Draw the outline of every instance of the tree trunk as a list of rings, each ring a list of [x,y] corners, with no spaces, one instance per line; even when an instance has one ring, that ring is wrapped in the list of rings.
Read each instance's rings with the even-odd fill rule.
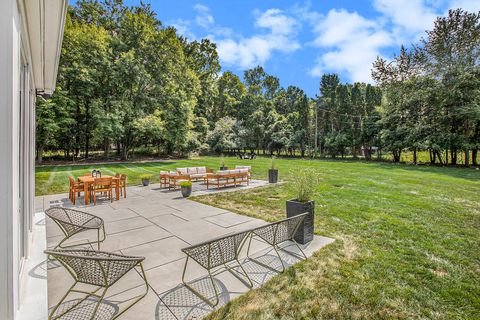
[[[467,148],[464,150],[465,154],[465,166],[468,167],[470,162],[470,156],[469,149]]]
[[[416,166],[417,162],[417,150],[416,146],[413,150],[413,162]]]
[[[436,150],[435,152],[438,157],[440,164],[441,165],[443,166],[443,162],[441,153],[439,152],[441,151]]]
[[[105,159],[107,159],[108,161],[109,157],[110,147],[110,143],[108,139],[104,139],[104,155]]]
[[[37,148],[37,158],[39,164],[40,162],[40,165],[43,161],[43,157],[44,147],[41,145],[40,144]]]
[[[87,160],[89,156],[90,140],[90,138],[88,134],[86,135],[85,148],[85,159]]]
[[[472,165],[476,166],[477,164],[477,160],[478,150],[479,149],[476,148],[472,149]]]

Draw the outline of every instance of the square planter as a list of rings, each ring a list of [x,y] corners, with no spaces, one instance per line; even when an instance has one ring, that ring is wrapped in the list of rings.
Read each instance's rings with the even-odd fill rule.
[[[268,174],[269,183],[277,183],[278,179],[278,169],[269,169]]]
[[[300,225],[294,238],[297,242],[301,244],[305,244],[313,240],[314,230],[314,211],[315,203],[314,201],[304,202],[300,202],[295,199],[287,200],[286,204],[287,218],[299,215],[305,212],[308,212],[308,214],[305,218],[302,224]]]

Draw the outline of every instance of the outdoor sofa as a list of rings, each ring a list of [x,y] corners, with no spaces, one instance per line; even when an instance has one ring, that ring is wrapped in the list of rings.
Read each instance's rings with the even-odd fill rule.
[[[213,173],[213,171],[209,168],[202,166],[204,167],[191,167],[177,168],[176,170],[178,174],[183,175],[189,175],[191,180],[196,181],[200,180],[204,180],[208,173]]]
[[[231,186],[233,185],[235,187],[240,184],[245,183],[249,184],[250,176],[249,172],[247,168],[243,169],[225,170],[218,171],[215,173],[208,174],[205,179],[206,184],[208,190],[210,186],[214,186],[218,188],[222,187]]]

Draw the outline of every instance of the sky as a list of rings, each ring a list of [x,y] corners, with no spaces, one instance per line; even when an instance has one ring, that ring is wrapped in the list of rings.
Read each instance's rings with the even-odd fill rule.
[[[445,16],[449,8],[462,8],[471,12],[480,11],[480,0],[319,0],[315,1],[257,0],[143,0],[150,4],[164,25],[173,25],[179,34],[186,36],[190,40],[210,39],[216,43],[223,72],[228,70],[242,76],[244,70],[261,65],[267,73],[278,77],[283,88],[293,84],[303,89],[309,97],[315,97],[319,91],[319,82],[323,73],[338,73],[342,82],[362,82],[373,83],[370,70],[373,62],[378,56],[388,59],[398,52],[401,45],[410,46],[425,35],[425,30],[431,30],[436,16]],[[124,0],[127,5],[139,4],[140,0]]]

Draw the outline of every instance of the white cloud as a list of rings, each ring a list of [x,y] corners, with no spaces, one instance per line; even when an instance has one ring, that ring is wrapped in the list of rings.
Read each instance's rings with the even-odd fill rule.
[[[315,38],[310,44],[322,50],[309,72],[311,76],[318,77],[327,72],[339,72],[346,73],[350,81],[360,81],[371,82],[371,66],[377,56],[382,56],[382,50],[389,48],[393,51],[402,44],[409,45],[416,42],[424,35],[426,30],[432,30],[436,16],[446,15],[445,8],[455,8],[459,7],[471,12],[480,11],[480,1],[468,0],[374,0],[373,5],[379,14],[374,18],[368,19],[355,12],[349,12],[343,9],[331,9],[326,16],[310,11],[309,8],[296,11],[310,24]]]
[[[177,31],[177,33],[191,40],[195,40],[196,38],[195,34],[191,31],[191,23],[189,20],[177,19],[175,20],[170,22],[169,24],[173,26]]]
[[[300,48],[300,44],[296,38],[297,31],[300,26],[299,22],[294,18],[285,14],[284,12],[278,9],[269,9],[264,12],[256,12],[256,16],[255,27],[260,31],[250,37],[228,37],[221,39],[215,39],[220,59],[226,64],[244,69],[264,64],[271,56],[274,51],[287,53],[295,51]]]
[[[402,28],[406,32],[414,35],[415,36],[423,32],[432,28],[435,19],[437,15],[434,8],[426,5],[425,1],[421,0],[410,0],[406,1],[392,0],[374,0],[374,7],[387,18],[391,21],[396,28]]]
[[[215,21],[212,15],[211,14],[210,9],[206,6],[201,4],[197,4],[193,7],[196,12],[197,12],[197,17],[196,15],[195,21],[198,25],[206,29],[214,25]]]
[[[268,9],[268,10],[260,14],[257,12],[258,17],[255,23],[255,26],[261,28],[267,28],[271,30],[272,34],[276,34],[289,35],[295,32],[299,25],[298,21],[292,17],[283,14],[281,10],[277,9]]]
[[[310,75],[316,77],[320,76],[325,72],[344,72],[348,74],[350,81],[356,81],[371,82],[370,70],[372,62],[380,53],[381,48],[391,45],[393,41],[391,34],[383,30],[381,25],[376,21],[367,19],[354,12],[349,12],[343,9],[339,10],[332,9],[314,25],[313,32],[317,35],[311,45],[327,50],[322,55],[318,57],[314,66],[310,71]]]

